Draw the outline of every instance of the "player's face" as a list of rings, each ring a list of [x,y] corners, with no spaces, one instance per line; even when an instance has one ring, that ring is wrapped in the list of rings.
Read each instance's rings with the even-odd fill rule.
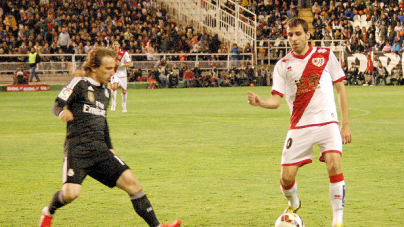
[[[107,83],[112,75],[114,74],[115,70],[115,59],[109,56],[106,56],[102,58],[100,67],[94,70],[95,74],[95,78],[92,79],[94,79],[98,82],[103,83]]]
[[[287,30],[288,39],[289,43],[292,47],[293,50],[296,55],[304,55],[309,50],[308,41],[310,37],[310,33],[305,33],[303,28],[301,24],[296,27],[288,27]]]
[[[120,44],[119,43],[115,41],[113,44],[113,48],[115,51],[119,51],[120,47]]]

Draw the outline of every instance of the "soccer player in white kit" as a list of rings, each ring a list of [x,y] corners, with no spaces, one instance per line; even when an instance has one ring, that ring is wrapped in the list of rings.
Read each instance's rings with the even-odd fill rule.
[[[111,80],[112,96],[112,100],[111,111],[115,111],[116,107],[116,102],[117,90],[118,86],[121,87],[122,103],[122,110],[123,112],[127,112],[126,104],[127,96],[127,71],[126,67],[131,67],[132,65],[131,59],[128,53],[124,50],[120,48],[120,44],[118,41],[114,41],[113,46],[114,52],[115,50],[117,54],[116,61],[116,65],[117,65],[115,73],[112,76],[110,82]]]
[[[330,183],[329,191],[333,213],[332,227],[343,227],[343,213],[345,194],[345,183],[340,163],[342,152],[342,144],[351,143],[351,133],[348,116],[348,103],[347,96],[343,82],[345,75],[334,53],[328,49],[312,47],[308,43],[310,36],[307,22],[299,17],[288,20],[287,29],[288,40],[293,50],[283,58],[278,61],[274,68],[272,94],[268,99],[263,99],[258,95],[248,91],[248,102],[254,106],[259,106],[270,109],[277,109],[281,103],[281,98],[285,97],[291,112],[291,118],[290,127],[284,145],[281,163],[281,190],[288,202],[288,206],[285,212],[295,213],[300,207],[301,203],[297,195],[297,184],[295,180],[299,167],[312,162],[313,154],[313,145],[317,144],[321,149],[320,161],[326,162]],[[341,111],[341,126],[339,127],[336,107],[334,98],[333,85],[335,86],[338,96],[339,104]]]

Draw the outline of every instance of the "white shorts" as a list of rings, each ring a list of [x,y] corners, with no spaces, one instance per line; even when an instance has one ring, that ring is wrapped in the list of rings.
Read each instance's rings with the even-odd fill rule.
[[[324,161],[323,155],[326,153],[330,153],[332,152],[342,154],[342,140],[338,124],[334,123],[331,123],[326,125],[320,126],[316,126],[298,129],[293,129],[288,132],[284,145],[281,164],[284,166],[298,165],[301,166],[312,162],[313,156],[313,145],[317,144],[319,146],[321,154],[319,160]]]
[[[125,90],[127,90],[127,77],[119,77],[115,75],[113,75],[110,80],[111,82],[111,84],[116,83],[118,83],[118,86]]]

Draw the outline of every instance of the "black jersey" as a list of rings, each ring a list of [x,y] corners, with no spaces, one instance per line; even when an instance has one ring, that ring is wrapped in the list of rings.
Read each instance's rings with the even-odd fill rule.
[[[106,117],[106,109],[107,111],[111,93],[110,89],[105,84],[101,84],[88,77],[76,77],[66,86],[62,90],[59,94],[56,100],[56,105],[59,107],[65,107],[73,113],[73,121],[67,122],[67,132],[65,146],[65,151],[67,151],[69,155],[78,158],[90,159],[94,161],[101,160],[108,156],[105,154],[112,148]]]

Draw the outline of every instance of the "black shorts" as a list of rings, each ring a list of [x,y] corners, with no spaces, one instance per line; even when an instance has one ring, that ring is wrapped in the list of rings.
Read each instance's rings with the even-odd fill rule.
[[[84,160],[69,156],[70,155],[65,156],[63,167],[63,183],[70,183],[81,184],[87,175],[91,176],[93,178],[103,184],[111,188],[115,187],[118,179],[125,170],[130,169],[119,157],[115,155],[111,152],[109,152],[106,158],[100,161],[93,162],[90,160]]]

